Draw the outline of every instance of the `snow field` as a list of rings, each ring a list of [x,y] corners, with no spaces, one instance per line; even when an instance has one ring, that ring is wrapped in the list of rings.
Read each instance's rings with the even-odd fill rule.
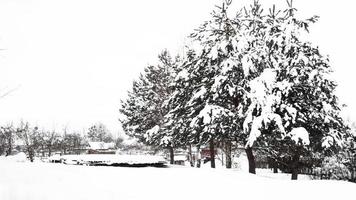
[[[289,181],[266,178],[234,170],[181,167],[157,168],[148,167],[144,168],[102,167],[58,164],[37,162],[33,163],[26,162],[22,163],[0,159],[0,200],[64,200],[93,200],[104,199],[108,200],[115,199],[217,199],[239,199],[243,198],[268,200],[289,199],[349,199],[354,196],[356,184],[342,181]]]

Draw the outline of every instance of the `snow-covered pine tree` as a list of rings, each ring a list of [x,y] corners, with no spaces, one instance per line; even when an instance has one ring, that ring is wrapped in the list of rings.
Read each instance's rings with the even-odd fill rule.
[[[177,67],[176,71],[177,73],[176,77],[171,83],[170,87],[172,94],[165,104],[165,105],[170,107],[169,112],[165,117],[164,130],[171,130],[171,138],[175,141],[177,145],[182,147],[187,146],[196,145],[199,151],[199,146],[198,139],[194,133],[196,131],[189,126],[191,119],[189,116],[191,111],[186,109],[187,104],[194,91],[192,85],[196,84],[196,81],[200,80],[190,79],[191,74],[188,73],[188,69],[189,69],[191,65],[198,61],[197,56],[195,51],[191,49],[188,49],[185,56]],[[200,161],[198,157],[197,163],[197,167],[200,167]]]
[[[255,75],[249,81],[247,99],[250,103],[244,124],[245,131],[250,133],[246,147],[252,147],[257,139],[259,145],[263,144],[272,150],[283,151],[290,160],[288,164],[292,172],[292,179],[297,179],[301,156],[305,157],[316,151],[321,151],[326,148],[340,146],[346,133],[346,128],[339,114],[340,109],[335,92],[336,83],[330,79],[331,70],[328,59],[323,56],[313,44],[301,40],[300,34],[308,30],[310,23],[316,22],[317,16],[304,20],[297,19],[294,14],[296,10],[290,1],[283,15],[273,7],[268,15],[261,15],[256,26],[259,34],[254,36],[257,42],[250,50],[246,64]]]
[[[121,101],[121,105],[120,112],[123,116],[120,121],[124,130],[126,134],[139,140],[139,142],[145,142],[144,133],[147,128],[145,128],[150,122],[145,120],[143,114],[140,114],[145,112],[144,106],[144,91],[141,90],[143,87],[144,76],[141,74],[138,80],[133,81],[132,90],[128,91],[128,95],[126,99]]]
[[[244,92],[243,88],[246,83],[244,80],[243,67],[241,64],[241,53],[245,47],[240,39],[243,27],[237,18],[228,17],[228,5],[224,4],[211,14],[211,19],[202,24],[191,36],[194,42],[193,48],[196,55],[188,57],[177,76],[174,86],[175,90],[170,101],[173,105],[172,116],[174,124],[185,124],[176,128],[180,130],[184,127],[186,135],[183,137],[177,136],[198,146],[205,145],[209,145],[211,149],[211,166],[215,168],[213,151],[214,145],[218,142],[223,142],[230,150],[231,141],[235,141],[240,138],[242,131],[242,120],[238,120],[243,116],[243,98]],[[231,151],[227,151],[227,158],[228,162],[227,168],[231,168]]]
[[[120,111],[123,116],[124,117],[120,120],[125,131],[128,135],[139,139],[139,141],[152,146],[169,148],[170,151],[171,163],[173,163],[173,154],[174,142],[171,138],[168,131],[163,128],[164,120],[169,108],[163,105],[171,94],[169,86],[175,75],[175,66],[178,61],[171,58],[170,54],[165,49],[159,56],[159,64],[146,67],[143,75],[141,75],[138,81],[134,81],[132,91],[128,92],[128,97],[125,101],[121,101],[121,107]]]

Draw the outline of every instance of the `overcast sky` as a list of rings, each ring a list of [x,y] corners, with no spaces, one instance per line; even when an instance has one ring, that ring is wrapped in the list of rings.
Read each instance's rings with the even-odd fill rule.
[[[158,53],[165,48],[173,52],[181,52],[186,36],[195,28],[209,17],[209,13],[220,0],[138,0],[132,1],[98,0],[0,0],[0,61],[0,93],[15,89],[10,95],[0,99],[0,124],[4,124],[22,119],[45,128],[61,129],[66,125],[75,130],[81,130],[97,122],[104,122],[114,134],[121,130],[118,120],[120,99],[125,97],[133,81],[147,64],[156,62]],[[339,85],[338,92],[341,102],[348,105],[347,114],[356,122],[356,102],[355,98],[356,76],[355,56],[356,38],[355,23],[356,15],[354,11],[355,3],[351,0],[326,1],[320,0],[294,0],[301,16],[309,17],[315,14],[321,17],[320,21],[312,27],[310,39],[314,44],[318,45],[323,53],[329,55],[335,71],[335,79]],[[263,1],[265,5],[277,4],[277,8],[285,6],[285,0]],[[247,5],[253,0],[234,0],[233,6]]]

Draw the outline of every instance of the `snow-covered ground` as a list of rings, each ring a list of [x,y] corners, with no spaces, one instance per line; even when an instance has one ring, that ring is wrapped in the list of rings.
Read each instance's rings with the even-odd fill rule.
[[[291,181],[274,179],[252,175],[235,170],[181,167],[155,168],[151,167],[141,168],[115,167],[101,167],[34,162],[17,162],[12,159],[0,158],[0,200],[78,200],[145,199],[240,199],[260,199],[266,200],[271,199],[275,200],[282,199],[353,199],[356,188],[356,184],[342,181],[331,181],[309,180]]]
[[[166,163],[165,159],[161,156],[147,155],[121,155],[113,154],[115,155],[105,154],[84,154],[82,155],[75,155],[53,156],[57,159],[63,159],[65,163],[75,164],[79,163],[81,164],[85,164],[96,163],[112,165],[113,164],[128,164],[132,165],[137,164],[164,164]],[[52,159],[51,157],[50,160]]]

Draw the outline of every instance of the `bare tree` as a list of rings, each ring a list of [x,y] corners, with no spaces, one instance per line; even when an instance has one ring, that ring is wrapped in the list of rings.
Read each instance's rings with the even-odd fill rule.
[[[0,128],[0,154],[1,156],[4,152],[6,156],[7,156],[11,155],[14,143],[15,137],[15,132],[16,132],[12,124],[9,124],[9,125],[1,127]]]
[[[35,161],[34,160],[35,152],[40,145],[40,139],[39,134],[38,127],[31,128],[29,124],[30,123],[27,123],[21,122],[20,126],[17,131],[18,135],[19,138],[23,141],[27,155],[31,162]]]
[[[58,133],[54,130],[53,131],[49,131],[45,132],[44,137],[44,142],[46,149],[48,152],[48,156],[51,156],[54,149],[59,146],[59,137]]]
[[[80,134],[78,133],[68,133],[67,128],[64,128],[64,132],[63,136],[58,136],[58,141],[54,143],[58,143],[58,147],[61,151],[63,154],[74,153],[79,153],[79,152],[87,143],[86,138]]]
[[[106,126],[102,123],[97,123],[89,128],[87,135],[89,140],[93,141],[94,142],[114,142],[113,136],[112,135]]]

